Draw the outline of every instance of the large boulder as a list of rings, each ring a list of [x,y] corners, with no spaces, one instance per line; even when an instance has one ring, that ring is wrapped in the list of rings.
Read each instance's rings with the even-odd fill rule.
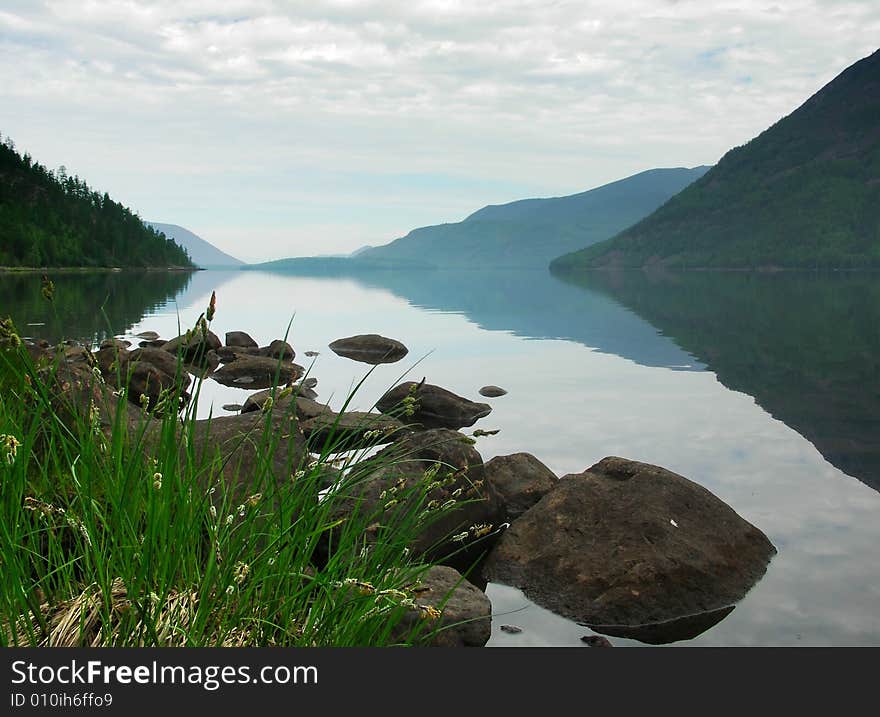
[[[397,362],[408,354],[408,349],[399,341],[375,334],[366,334],[339,339],[329,344],[329,348],[337,355],[357,361],[374,365]]]
[[[437,609],[441,614],[440,618],[426,625],[424,616],[410,612],[397,627],[395,632],[402,640],[410,633],[418,622],[421,629],[417,634],[425,636],[427,647],[484,647],[490,638],[492,614],[490,600],[482,591],[465,579],[454,568],[437,565],[430,568],[420,579],[416,599],[418,605]]]
[[[477,420],[489,414],[492,409],[488,404],[473,402],[438,386],[410,381],[397,385],[384,394],[376,404],[377,409],[383,413],[391,413],[405,422],[415,424],[427,429],[438,428],[457,429],[473,425]]]
[[[213,379],[224,385],[250,389],[256,389],[267,388],[274,385],[283,385],[294,381],[304,374],[304,368],[296,364],[272,358],[259,356],[240,356],[235,360],[223,365],[211,375]]]
[[[503,499],[508,520],[515,519],[524,513],[536,503],[548,492],[556,486],[558,478],[551,470],[531,454],[522,452],[514,454],[494,457],[484,465],[486,481],[490,483]]]
[[[741,599],[763,574],[776,550],[764,534],[705,488],[664,468],[610,456],[580,474],[565,475],[540,501],[510,525],[484,564],[484,578],[521,588],[532,600],[562,615],[588,625],[639,626],[722,609]]]

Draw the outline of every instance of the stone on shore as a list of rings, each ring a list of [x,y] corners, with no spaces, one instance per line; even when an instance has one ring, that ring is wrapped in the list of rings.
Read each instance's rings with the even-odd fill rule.
[[[456,569],[446,566],[433,566],[422,576],[415,598],[417,604],[436,608],[442,613],[439,619],[429,622],[419,614],[409,612],[397,627],[395,634],[403,640],[417,625],[423,629],[417,633],[425,637],[427,647],[484,647],[491,635],[491,602],[483,592],[467,580]]]
[[[378,469],[350,488],[351,496],[339,507],[342,514],[356,510],[362,515],[376,514],[373,530],[364,535],[368,542],[383,541],[383,525],[392,525],[401,512],[411,511],[420,498],[421,489],[433,484],[422,504],[429,510],[437,510],[438,517],[424,526],[410,548],[415,553],[460,569],[468,567],[492,545],[504,516],[501,500],[491,485],[484,481],[483,460],[466,435],[446,429],[436,429],[406,435],[378,453],[376,459]],[[438,510],[444,504],[447,510]]]
[[[230,347],[257,348],[258,346],[257,342],[247,333],[242,331],[230,331],[225,334],[225,346]]]
[[[308,440],[313,451],[318,452],[325,450],[330,453],[335,453],[366,448],[389,443],[396,439],[406,428],[403,423],[394,418],[380,414],[355,411],[346,412],[339,414],[330,410],[301,423],[301,429]]]
[[[212,374],[211,378],[224,385],[253,389],[267,388],[274,385],[282,386],[298,379],[304,372],[304,368],[296,364],[273,358],[257,356],[240,356],[235,360],[223,365]]]
[[[558,478],[550,469],[529,453],[520,452],[514,454],[494,457],[484,464],[485,476],[502,498],[506,507],[507,520],[512,520],[523,514],[556,486]]]

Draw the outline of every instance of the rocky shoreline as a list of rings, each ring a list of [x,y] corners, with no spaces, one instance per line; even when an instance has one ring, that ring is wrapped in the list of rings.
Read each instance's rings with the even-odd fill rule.
[[[195,330],[166,341],[150,331],[139,334],[139,347],[118,339],[105,340],[96,350],[69,342],[56,347],[35,339],[25,342],[34,360],[61,359],[54,379],[69,411],[100,404],[105,422],[121,401],[139,407],[130,420],[180,411],[189,402],[193,376],[253,391],[234,415],[194,421],[192,440],[197,452],[220,452],[224,459],[223,475],[232,494],[259,456],[251,442],[240,440],[268,415],[273,431],[292,438],[273,455],[273,472],[279,482],[289,480],[290,465],[304,465],[315,453],[329,455],[376,448],[378,469],[358,482],[352,502],[383,514],[408,509],[389,498],[389,485],[401,491],[429,482],[429,500],[453,507],[425,528],[408,548],[438,565],[424,577],[424,595],[442,606],[442,625],[433,644],[448,646],[484,646],[491,636],[492,606],[484,591],[489,581],[517,587],[534,602],[599,633],[657,644],[694,637],[725,617],[763,575],[776,550],[764,534],[703,487],[664,468],[610,455],[581,473],[557,476],[535,456],[520,452],[483,461],[472,437],[491,432],[461,432],[492,412],[490,404],[470,400],[426,381],[399,383],[377,400],[376,411],[336,413],[318,400],[316,377],[306,377],[292,346],[280,338],[262,347],[244,331],[228,331],[223,342],[201,320]],[[396,362],[408,353],[402,342],[373,334],[335,340],[328,347],[342,357],[371,364]],[[485,386],[479,395],[495,399],[507,393],[502,387]],[[331,491],[344,477],[327,470],[326,488]],[[584,644],[608,647],[609,640],[585,634]],[[366,542],[383,538],[367,532]]]

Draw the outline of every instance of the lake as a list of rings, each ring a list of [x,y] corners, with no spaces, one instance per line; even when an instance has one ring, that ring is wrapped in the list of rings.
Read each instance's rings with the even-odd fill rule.
[[[308,276],[250,271],[201,271],[195,274],[55,274],[56,300],[50,307],[40,296],[38,275],[0,275],[0,315],[12,314],[22,334],[51,338],[125,336],[151,329],[170,339],[193,324],[216,290],[217,310],[212,329],[222,338],[226,331],[245,330],[262,345],[285,335],[318,382],[319,399],[337,408],[370,367],[336,356],[326,346],[338,337],[375,332],[403,341],[411,351],[403,361],[373,369],[352,405],[366,411],[380,395],[401,380],[426,380],[494,407],[474,428],[499,429],[499,434],[477,439],[483,459],[526,450],[560,475],[584,470],[605,456],[616,455],[663,466],[705,486],[768,536],[778,550],[763,578],[725,619],[696,637],[673,645],[758,646],[880,646],[880,279],[877,275],[694,273],[666,276],[594,274],[576,284],[540,271],[472,272],[423,271],[362,273],[356,276]],[[489,585],[494,612],[492,646],[578,646],[587,629],[536,606],[511,587]],[[248,391],[205,382],[199,410],[222,416],[224,403],[243,403]],[[485,383],[505,387],[507,396],[484,400],[476,393]],[[500,631],[502,623],[521,627],[518,635]],[[637,641],[611,637],[615,645],[641,645]]]

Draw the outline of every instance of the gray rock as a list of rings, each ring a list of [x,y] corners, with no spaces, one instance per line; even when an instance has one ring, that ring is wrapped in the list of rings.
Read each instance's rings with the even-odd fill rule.
[[[170,400],[174,400],[175,393],[177,403],[171,407],[175,412],[186,403],[189,397],[185,392],[185,388],[189,386],[190,378],[185,372],[178,383],[175,376],[169,374],[142,358],[140,361],[130,362],[126,367],[124,380],[127,380],[127,396],[130,402],[136,405],[142,405],[149,410],[155,410],[159,404],[163,392],[168,392]]]
[[[329,344],[329,348],[337,355],[357,361],[374,365],[395,362],[407,355],[408,350],[401,342],[375,334],[358,335],[337,340]]]
[[[280,410],[286,410],[295,402],[294,410],[301,421],[305,421],[325,413],[332,413],[331,409],[312,400],[295,391],[282,398],[274,401],[275,407]],[[270,396],[278,397],[282,388],[271,388],[249,395],[240,412],[245,413],[261,410]]]
[[[439,480],[442,484],[430,489],[421,505],[439,506],[453,500],[451,509],[437,513],[438,517],[424,526],[411,548],[415,554],[462,569],[470,568],[474,560],[485,552],[497,538],[497,530],[504,517],[502,501],[489,483],[484,482],[482,458],[463,434],[446,429],[436,429],[407,435],[380,451],[375,458],[378,469],[352,487],[350,501],[340,504],[341,516],[356,509],[363,515],[376,514],[375,530],[364,535],[368,542],[382,540],[382,524],[393,525],[401,511],[415,511],[421,493],[420,488]],[[395,495],[396,501],[391,504],[386,490],[396,484],[403,486]],[[475,526],[492,526],[478,530]]]
[[[313,452],[323,452],[336,453],[390,443],[406,430],[404,424],[394,418],[380,414],[354,411],[340,414],[328,411],[301,423],[301,429],[308,440]]]
[[[384,394],[376,404],[377,409],[383,413],[391,413],[405,422],[419,425],[425,428],[445,428],[456,429],[473,425],[476,421],[490,413],[492,409],[488,404],[473,402],[438,386],[425,383],[406,382],[396,386]],[[405,400],[411,396],[415,399],[414,410],[410,416],[406,416],[402,411],[405,405]]]
[[[561,615],[588,625],[640,626],[720,609],[740,600],[763,575],[775,549],[765,535],[702,486],[660,467],[610,456],[583,473],[564,476],[548,494],[510,525],[484,564],[485,579],[519,587],[533,601]]]
[[[259,413],[215,417],[194,422],[192,436],[193,454],[197,462],[206,461],[216,458],[222,467],[221,475],[228,491],[233,496],[232,505],[257,492],[266,492],[265,485],[255,485],[253,480],[265,470],[264,478],[278,486],[290,486],[291,466],[295,469],[307,458],[306,442],[298,428],[294,417],[280,412],[271,412],[270,416]]]
[[[145,331],[140,333],[136,334],[136,338],[144,339],[148,341],[154,341],[159,339],[159,334],[154,331]]]
[[[215,350],[216,353],[221,362],[226,363],[233,361],[242,356],[256,356],[260,355],[260,349],[257,347],[240,347],[227,345]]]
[[[535,504],[556,485],[558,478],[552,471],[531,454],[525,453],[517,453],[493,458],[485,464],[485,476],[502,498],[506,507],[508,521],[519,517]]]
[[[129,358],[130,353],[126,348],[115,346],[111,344],[103,346],[93,353],[96,363],[104,378],[108,381],[112,382],[120,375],[124,376],[125,372],[124,367]]]
[[[164,344],[161,348],[171,354],[181,356],[186,363],[195,363],[203,360],[209,350],[217,351],[222,345],[219,338],[210,330],[206,333],[199,330],[191,331],[189,337],[185,334],[174,338]]]
[[[479,390],[479,394],[485,397],[499,397],[507,394],[506,390],[497,386],[491,385],[481,387]]]
[[[230,347],[253,348],[257,348],[258,346],[257,342],[248,334],[242,331],[232,331],[225,334],[225,346]]]
[[[175,356],[168,352],[157,348],[140,348],[131,352],[128,357],[128,361],[136,363],[140,361],[146,361],[162,371],[169,376],[173,377],[179,373],[186,377],[186,371],[182,364],[178,365],[178,360]]]
[[[416,628],[428,647],[484,647],[491,635],[491,603],[484,593],[465,579],[455,569],[445,566],[432,566],[422,578],[416,592],[415,602],[419,605],[432,607],[441,611],[441,618],[427,622],[420,613],[410,612],[396,628],[396,635],[402,640]]]
[[[592,647],[613,647],[613,644],[605,637],[597,635],[585,635],[581,637],[581,641]]]
[[[267,388],[274,385],[282,386],[298,379],[305,372],[302,366],[272,358],[253,356],[241,356],[234,361],[225,364],[211,374],[211,378],[226,386],[246,386],[250,388]]]
[[[263,347],[259,349],[259,355],[282,360],[291,361],[295,358],[295,352],[291,345],[285,341],[277,339],[271,342],[268,347]]]

